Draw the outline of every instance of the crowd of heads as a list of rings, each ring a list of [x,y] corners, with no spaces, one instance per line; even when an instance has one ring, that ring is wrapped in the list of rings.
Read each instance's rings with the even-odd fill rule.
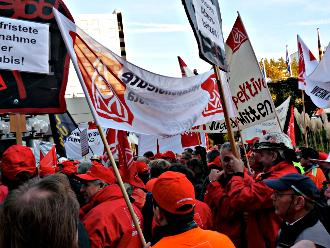
[[[316,160],[320,158],[320,153],[311,148],[301,148],[295,151],[288,137],[280,133],[271,133],[244,146],[238,145],[234,150],[230,142],[225,142],[220,146],[215,146],[208,150],[201,146],[186,149],[180,154],[170,151],[155,154],[151,151],[145,152],[143,156],[135,157],[130,174],[123,177],[131,202],[138,205],[141,198],[137,197],[135,189],[139,189],[145,193],[149,192],[152,196],[152,211],[157,225],[174,227],[175,231],[181,224],[194,223],[194,209],[197,201],[203,201],[207,188],[210,183],[234,176],[246,173],[257,179],[259,174],[268,173],[276,165],[284,161],[290,164],[300,162],[296,173],[292,173],[276,179],[265,180],[265,184],[273,190],[272,198],[276,214],[284,220],[291,221],[309,212],[316,206],[322,206],[330,196],[327,188],[329,177],[328,171],[323,169],[325,177],[322,188],[318,187],[305,172],[299,170],[299,166],[308,170],[316,164]],[[5,247],[78,247],[77,229],[79,217],[79,208],[90,202],[101,191],[109,186],[117,183],[113,168],[102,165],[102,156],[93,156],[90,161],[79,162],[74,160],[60,159],[57,165],[53,165],[47,168],[38,168],[33,154],[30,148],[18,145],[14,145],[7,149],[1,157],[1,183],[8,188],[10,192],[4,202],[1,212],[0,244]],[[142,210],[147,203],[145,195],[140,205]],[[29,229],[25,224],[29,222]]]

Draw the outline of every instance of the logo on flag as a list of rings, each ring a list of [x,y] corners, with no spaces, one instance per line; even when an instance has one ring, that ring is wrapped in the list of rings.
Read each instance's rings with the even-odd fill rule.
[[[217,113],[222,113],[223,111],[222,105],[218,88],[216,80],[216,79],[213,74],[206,82],[202,84],[202,88],[209,91],[210,95],[210,99],[209,102],[207,106],[204,110],[202,114],[204,117],[216,114]]]

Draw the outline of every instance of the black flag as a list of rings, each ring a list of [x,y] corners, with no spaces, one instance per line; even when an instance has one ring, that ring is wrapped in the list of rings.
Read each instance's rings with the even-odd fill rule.
[[[62,114],[50,114],[49,116],[51,128],[54,140],[54,142],[56,145],[56,150],[58,154],[62,157],[66,157],[65,147],[64,145],[66,138],[70,135],[72,131],[78,127],[78,126],[73,119],[69,113],[70,112],[66,112]]]

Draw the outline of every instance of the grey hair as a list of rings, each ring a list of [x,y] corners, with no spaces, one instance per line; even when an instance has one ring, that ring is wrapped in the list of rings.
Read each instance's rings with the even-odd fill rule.
[[[222,153],[223,150],[227,150],[232,151],[231,144],[230,142],[226,142],[222,144],[220,149],[220,153]],[[239,156],[241,157],[240,147],[236,142],[236,148]]]

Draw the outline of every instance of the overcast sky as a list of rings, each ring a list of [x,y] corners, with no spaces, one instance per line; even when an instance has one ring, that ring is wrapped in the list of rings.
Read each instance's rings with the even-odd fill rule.
[[[191,28],[180,0],[93,0],[66,0],[65,2],[73,15],[82,14],[112,13],[114,9],[120,10],[123,14],[127,59],[131,62],[143,68],[159,74],[170,76],[181,76],[176,57],[180,55],[191,69],[197,68],[199,72],[207,70],[211,67],[198,57],[197,45]],[[322,46],[327,46],[330,40],[330,0],[226,0],[219,2],[223,21],[222,25],[225,41],[230,31],[239,11],[246,29],[258,58],[274,58],[285,57],[285,46],[288,45],[289,53],[293,53],[297,50],[296,37],[298,33],[316,57],[317,55],[317,28],[320,28]]]

